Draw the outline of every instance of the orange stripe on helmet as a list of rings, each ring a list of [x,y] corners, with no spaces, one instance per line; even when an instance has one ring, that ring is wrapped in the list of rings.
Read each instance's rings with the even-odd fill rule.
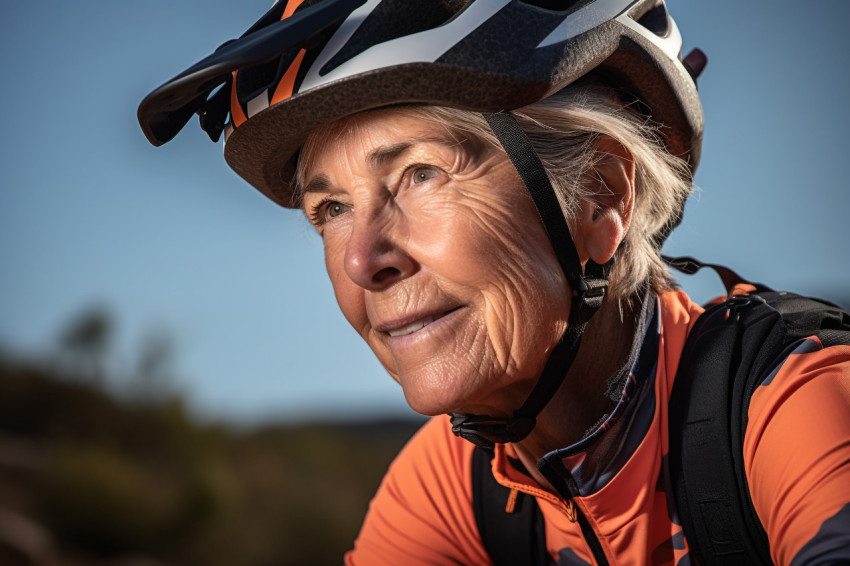
[[[270,103],[272,105],[287,99],[292,96],[295,80],[302,61],[306,51],[301,49],[279,82],[275,90]]]
[[[238,71],[234,71],[233,76],[231,90],[231,116],[234,127],[238,127],[247,120],[247,118],[238,100],[236,85],[237,75]]]
[[[306,51],[302,49],[295,58],[278,84],[271,99],[270,106],[291,97],[297,73]],[[295,11],[303,2],[303,0],[289,0],[282,15],[281,20],[285,19],[292,15]]]
[[[292,93],[296,76],[305,52],[303,48],[291,64],[276,88],[270,104],[274,104],[290,97]],[[239,103],[236,88],[236,78],[238,71],[234,71],[231,92],[231,112],[232,122],[235,128],[241,126],[247,119],[243,109]],[[285,19],[292,15],[295,11],[303,2],[303,0],[289,0],[282,15],[281,20]]]
[[[286,18],[292,15],[297,8],[304,0],[290,0],[284,10],[281,20]]]

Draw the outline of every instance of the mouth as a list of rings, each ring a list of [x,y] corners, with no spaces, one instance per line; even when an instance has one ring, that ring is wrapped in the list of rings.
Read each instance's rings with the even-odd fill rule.
[[[388,334],[392,337],[402,336],[410,334],[426,326],[440,317],[430,316],[425,319],[413,323],[404,327],[394,330],[389,330]]]
[[[389,325],[384,331],[391,337],[396,337],[405,336],[416,332],[438,320],[456,311],[462,307],[458,306],[451,309],[419,318],[412,322],[400,325]]]

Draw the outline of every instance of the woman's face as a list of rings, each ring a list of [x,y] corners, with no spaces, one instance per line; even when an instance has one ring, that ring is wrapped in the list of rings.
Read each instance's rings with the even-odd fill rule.
[[[304,172],[304,210],[323,238],[326,265],[341,311],[403,388],[409,406],[421,413],[430,415],[453,411],[508,415],[523,402],[565,327],[569,312],[568,286],[524,186],[504,152],[457,140],[442,125],[389,110],[364,114],[352,120],[315,153]]]

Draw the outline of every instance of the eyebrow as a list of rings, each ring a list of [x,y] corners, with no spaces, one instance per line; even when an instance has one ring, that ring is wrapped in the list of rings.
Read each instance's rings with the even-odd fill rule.
[[[462,144],[462,141],[440,136],[429,135],[412,138],[410,140],[387,146],[378,147],[367,155],[367,160],[371,168],[377,169],[387,165],[397,159],[413,147],[420,144],[434,143],[449,147],[456,147]],[[331,186],[329,179],[324,174],[319,174],[308,182],[301,191],[302,194],[313,192],[330,192]]]
[[[458,140],[436,135],[426,135],[424,136],[415,137],[403,142],[389,146],[376,148],[367,157],[368,162],[372,168],[379,168],[388,164],[401,156],[414,146],[422,144],[433,143],[449,147],[455,147],[463,143]]]
[[[328,179],[325,175],[320,174],[312,179],[300,190],[301,195],[312,192],[330,192],[330,183]]]
[[[371,168],[376,169],[380,168],[390,163],[402,155],[412,147],[417,142],[411,141],[406,141],[386,147],[380,147],[371,152],[368,156],[367,159]]]

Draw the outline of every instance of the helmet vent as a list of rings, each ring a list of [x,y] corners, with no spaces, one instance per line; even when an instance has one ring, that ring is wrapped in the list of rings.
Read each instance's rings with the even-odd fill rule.
[[[282,53],[279,57],[265,63],[241,68],[237,74],[236,81],[236,86],[240,101],[246,101],[252,99],[265,89],[269,88],[282,73],[279,68],[284,64],[288,65],[298,52],[298,48],[290,48]],[[277,1],[267,13],[244,33],[240,39],[245,37],[276,22],[280,21],[287,5],[287,1]],[[303,9],[316,3],[316,0],[306,0],[296,11]]]
[[[664,38],[668,36],[671,30],[671,25],[669,16],[665,4],[661,2],[647,12],[636,21],[657,36]]]
[[[402,37],[435,28],[446,23],[469,6],[474,0],[443,0],[431,3],[425,2],[411,2],[407,0],[382,0],[368,15],[342,49],[331,58],[320,70],[320,74],[324,75],[373,46]]]
[[[339,25],[335,25],[319,34],[308,44],[294,46],[282,51],[278,57],[268,62],[241,68],[236,77],[236,87],[240,102],[244,103],[277,84],[298,54],[302,47],[309,50],[318,45],[323,45]],[[242,37],[280,20],[284,12],[287,2],[277,2],[273,8],[259,21],[246,32]],[[296,8],[295,14],[318,3],[322,0],[305,0]],[[312,53],[307,59],[312,60],[316,53]]]

